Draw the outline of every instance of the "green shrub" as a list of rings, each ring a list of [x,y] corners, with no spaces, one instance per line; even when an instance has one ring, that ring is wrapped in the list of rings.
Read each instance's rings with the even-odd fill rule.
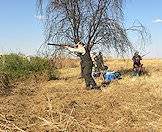
[[[8,55],[1,55],[0,58],[0,72],[8,74],[11,79],[17,79],[21,77],[27,77],[32,74],[47,74],[47,75],[51,81],[52,78],[55,79],[58,77],[58,72],[54,64],[51,65],[49,62],[50,61],[46,58],[38,57],[39,56],[34,57],[30,57],[30,61],[26,56],[22,55],[20,55],[12,53]],[[51,77],[52,76],[54,77]]]

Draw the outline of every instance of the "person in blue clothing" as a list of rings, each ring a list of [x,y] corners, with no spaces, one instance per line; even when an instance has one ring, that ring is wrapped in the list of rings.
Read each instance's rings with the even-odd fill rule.
[[[121,74],[118,72],[108,70],[108,67],[106,66],[104,66],[104,71],[102,73],[104,82],[103,80],[102,85],[104,86],[110,84],[110,82],[117,79],[121,79]]]

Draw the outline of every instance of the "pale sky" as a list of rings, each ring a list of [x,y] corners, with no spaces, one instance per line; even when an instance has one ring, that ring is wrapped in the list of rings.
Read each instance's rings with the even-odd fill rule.
[[[8,1],[6,0],[2,0],[0,6],[0,53],[9,52],[21,52],[28,55],[33,54],[35,54],[38,48],[39,48],[43,41],[43,28],[41,27],[40,20],[40,16],[36,16],[36,0],[12,0]],[[162,0],[126,0],[128,1],[125,5],[125,20],[127,25],[131,25],[129,24],[134,22],[132,21],[138,20],[145,25],[147,29],[148,29],[152,36],[152,44],[149,44],[148,49],[147,47],[146,52],[150,52],[151,53],[147,56],[154,58],[159,57],[157,58],[162,58],[162,36],[161,38],[162,32]]]

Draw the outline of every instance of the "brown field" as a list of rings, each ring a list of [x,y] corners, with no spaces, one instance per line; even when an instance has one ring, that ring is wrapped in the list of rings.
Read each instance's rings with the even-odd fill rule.
[[[108,87],[102,89],[102,91],[92,90],[85,90],[84,84],[84,80],[78,78],[80,69],[79,67],[73,68],[63,68],[60,70],[61,74],[61,79],[50,81],[30,79],[22,83],[15,84],[12,94],[8,96],[0,96],[0,132],[65,132],[161,132],[162,130],[162,80],[162,60],[153,60],[142,60],[148,74],[138,77],[134,77],[130,76],[131,62],[130,60],[122,61],[124,60],[110,60],[106,62],[111,70],[120,70],[122,73],[122,79],[111,83]],[[102,80],[97,78],[97,83],[100,84]]]

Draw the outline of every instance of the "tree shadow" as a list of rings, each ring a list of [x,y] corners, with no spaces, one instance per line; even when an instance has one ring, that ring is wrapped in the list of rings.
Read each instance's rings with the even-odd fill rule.
[[[122,76],[133,76],[134,74],[134,72],[132,68],[126,69],[122,68],[124,69],[121,69],[117,72],[120,72]],[[140,76],[145,75],[146,76],[150,76],[150,72],[145,68],[144,69]]]

